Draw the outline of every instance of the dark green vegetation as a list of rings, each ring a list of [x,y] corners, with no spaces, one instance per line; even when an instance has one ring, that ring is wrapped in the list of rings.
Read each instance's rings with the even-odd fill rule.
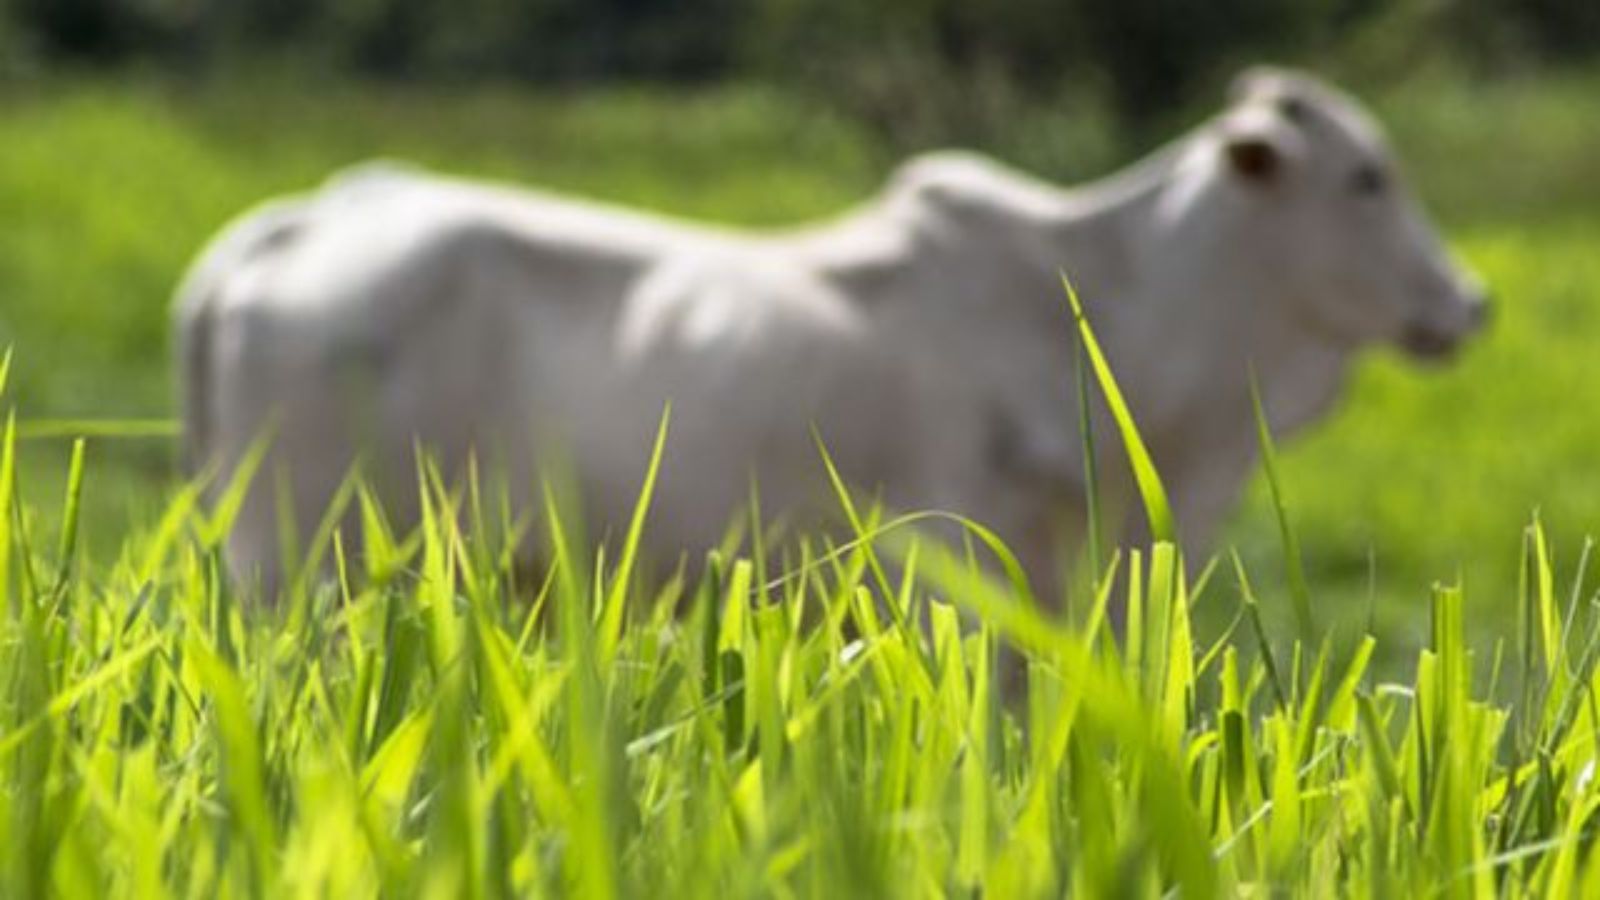
[[[771,0],[119,0],[0,0],[0,73],[63,65],[146,65],[190,75],[215,75],[247,62],[276,59],[302,72],[399,80],[511,79],[545,86],[645,81],[681,84],[757,79],[818,93],[868,119],[896,140],[991,134],[1016,118],[1020,104],[1074,100],[1103,105],[1124,122],[1146,124],[1201,96],[1238,61],[1270,57],[1339,65],[1344,76],[1393,78],[1443,60],[1482,74],[1505,73],[1536,62],[1572,64],[1600,55],[1600,7],[1578,0],[1319,0],[1315,2],[1143,0]]]

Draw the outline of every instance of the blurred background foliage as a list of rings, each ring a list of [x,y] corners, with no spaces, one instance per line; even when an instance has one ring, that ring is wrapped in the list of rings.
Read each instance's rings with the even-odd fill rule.
[[[1241,61],[1268,56],[1314,62],[1350,77],[1391,81],[1397,71],[1445,62],[1484,75],[1600,54],[1600,3],[1577,0],[846,0],[88,0],[0,0],[0,54],[13,74],[60,64],[99,66],[138,63],[205,77],[247,60],[283,60],[303,70],[393,80],[514,80],[546,86],[616,82],[687,83],[756,79],[826,96],[873,124],[903,148],[934,142],[990,143],[1025,109],[1063,99],[1104,112],[1134,135],[1165,127],[1164,118],[1192,103]]]

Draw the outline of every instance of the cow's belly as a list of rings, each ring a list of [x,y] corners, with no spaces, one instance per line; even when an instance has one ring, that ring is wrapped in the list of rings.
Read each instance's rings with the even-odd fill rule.
[[[647,544],[658,558],[672,560],[682,553],[699,554],[720,541],[735,517],[749,513],[752,498],[758,496],[763,518],[805,530],[838,518],[839,507],[814,437],[820,437],[844,478],[854,487],[898,500],[917,496],[926,477],[924,462],[907,454],[916,427],[905,385],[885,364],[852,345],[810,337],[794,344],[763,347],[761,352],[721,353],[685,348],[656,355],[645,361],[613,361],[599,377],[575,380],[556,371],[543,376],[561,401],[536,404],[559,413],[532,419],[539,443],[552,438],[569,444],[594,531],[615,535],[624,528],[639,496],[654,439],[670,402],[666,441],[647,532]]]

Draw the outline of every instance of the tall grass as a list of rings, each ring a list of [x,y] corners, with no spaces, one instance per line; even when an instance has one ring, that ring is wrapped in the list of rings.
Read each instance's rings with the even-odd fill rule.
[[[78,557],[75,531],[89,453],[74,451],[57,535],[42,534],[15,495],[15,417],[8,417],[0,450],[0,844],[5,896],[738,896],[1211,896],[1232,894],[1596,896],[1600,881],[1591,823],[1600,802],[1594,771],[1600,620],[1581,580],[1561,599],[1538,523],[1528,530],[1517,639],[1494,645],[1491,678],[1475,685],[1459,589],[1434,591],[1431,632],[1406,683],[1374,681],[1371,637],[1338,661],[1324,644],[1268,641],[1245,570],[1192,583],[1170,542],[1114,556],[1071,622],[1044,617],[1002,544],[973,524],[969,553],[917,535],[915,518],[889,521],[840,492],[855,534],[842,545],[800,536],[779,572],[737,548],[708,556],[698,578],[651,579],[634,563],[656,467],[620,548],[585,548],[570,510],[548,491],[549,577],[529,584],[482,521],[490,506],[472,485],[455,494],[424,469],[421,522],[413,534],[392,534],[369,495],[356,490],[365,550],[357,559],[334,530],[321,537],[337,578],[295,581],[276,609],[244,601],[224,575],[219,546],[233,503],[203,512],[187,488],[107,566]],[[1245,622],[1211,647],[1196,645],[1190,611],[1232,599]],[[1115,642],[1105,625],[1110,604],[1125,604],[1129,631]],[[1026,691],[1000,689],[1012,667],[1025,675]]]

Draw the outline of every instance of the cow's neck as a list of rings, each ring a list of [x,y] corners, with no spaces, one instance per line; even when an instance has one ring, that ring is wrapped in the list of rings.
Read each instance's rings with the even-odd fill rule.
[[[1252,370],[1261,390],[1269,419],[1280,433],[1291,432],[1317,417],[1337,395],[1347,372],[1350,349],[1322,337],[1292,312],[1301,306],[1257,273],[1217,264],[1237,249],[1207,242],[1226,240],[1209,227],[1173,230],[1163,219],[1163,198],[1186,147],[1180,141],[1123,172],[1070,193],[1061,242],[1067,270],[1074,273],[1092,320],[1114,317],[1117,325],[1100,335],[1131,401],[1142,408],[1149,429],[1191,437],[1197,416],[1221,419],[1206,426],[1251,437],[1249,387]]]
[[[1115,317],[1116,327],[1102,329],[1101,340],[1144,426],[1155,432],[1189,433],[1195,416],[1225,411],[1217,425],[1249,435],[1249,373],[1254,369],[1274,428],[1291,431],[1315,417],[1336,394],[1346,371],[1347,351],[1304,334],[1304,326],[1281,313],[1293,303],[1260,303],[1271,287],[1239,283],[1239,273],[1218,269],[1214,261],[1225,248],[1196,247],[1191,235],[1162,236],[1159,204],[1174,163],[1184,149],[1179,143],[1109,178],[1071,190],[1052,189],[1019,175],[994,193],[1023,198],[1023,203],[963,203],[922,186],[894,195],[814,236],[806,253],[890,334],[925,355],[956,364],[1016,403],[1041,409],[1061,410],[1075,378],[1072,328],[1059,275],[1067,272],[1084,301],[1091,321]],[[1007,180],[1007,169],[987,173]]]
[[[1122,172],[1077,189],[1061,190],[995,164],[982,165],[978,176],[943,178],[941,168],[912,165],[877,202],[825,228],[803,236],[801,254],[868,308],[863,312],[908,320],[983,317],[986,321],[1042,318],[1070,325],[1060,275],[1067,274],[1087,299],[1123,291],[1137,278],[1144,223],[1176,151],[1169,148]]]
[[[1012,413],[1052,432],[1038,436],[1046,445],[1076,446],[1074,329],[1060,275],[1067,273],[1089,307],[1121,302],[1130,290],[1138,290],[1142,221],[1158,192],[1170,154],[1164,153],[1119,174],[1075,190],[1058,190],[996,166],[981,173],[990,183],[940,183],[937,170],[924,180],[904,179],[871,206],[826,228],[800,236],[797,252],[852,299],[888,342],[962,382],[961,389],[988,393],[980,402],[1011,408]]]
[[[1090,315],[1115,316],[1116,328],[1103,329],[1102,340],[1130,400],[1152,432],[1169,432],[1175,441],[1193,440],[1198,426],[1215,438],[1252,440],[1250,386],[1252,375],[1260,386],[1269,420],[1280,434],[1290,433],[1316,418],[1336,398],[1347,373],[1350,349],[1320,335],[1291,313],[1297,304],[1270,285],[1250,283],[1250,273],[1199,263],[1191,267],[1163,268],[1155,259],[1139,259],[1169,251],[1160,240],[1136,248],[1132,271],[1140,273]],[[1120,307],[1113,313],[1103,308],[1110,302]]]

